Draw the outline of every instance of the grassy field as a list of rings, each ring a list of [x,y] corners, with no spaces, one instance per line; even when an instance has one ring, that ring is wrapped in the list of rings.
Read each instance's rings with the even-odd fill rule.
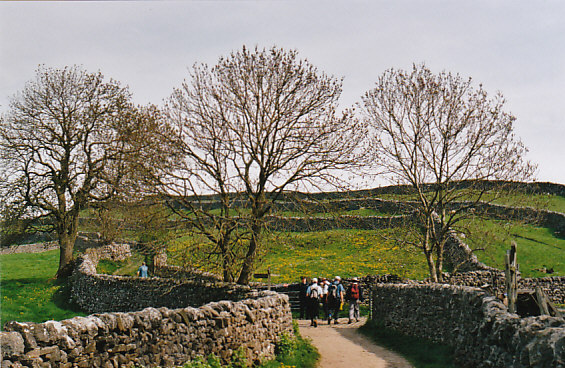
[[[523,224],[516,222],[510,222],[495,220],[483,220],[470,221],[466,224],[474,235],[464,240],[474,249],[484,247],[484,251],[475,252],[479,260],[490,266],[502,269],[504,268],[504,256],[512,241],[517,242],[518,260],[522,277],[544,277],[549,275],[538,270],[544,267],[553,268],[555,272],[550,276],[565,276],[565,239],[556,235],[552,229]]]
[[[79,315],[86,315],[69,304],[69,291],[65,284],[53,279],[57,270],[59,254],[59,250],[55,250],[42,253],[24,254],[12,254],[0,255],[0,271],[1,279],[0,283],[1,301],[1,327],[7,321],[12,320],[38,322],[43,322],[49,320],[60,320]]]
[[[265,250],[261,262],[261,270],[271,269],[271,272],[281,276],[272,280],[276,282],[293,282],[299,280],[300,275],[332,277],[337,274],[343,277],[363,276],[371,274],[395,274],[406,278],[420,279],[426,276],[427,268],[425,261],[417,249],[399,244],[389,239],[406,236],[401,229],[392,229],[388,230],[330,230],[321,232],[299,233],[273,233],[265,238]]]
[[[377,274],[395,274],[406,278],[421,279],[427,276],[427,264],[417,249],[397,243],[391,239],[408,236],[400,229],[388,229],[386,230],[333,230],[301,233],[289,232],[276,232],[266,233],[263,238],[264,247],[260,253],[256,271],[261,273],[270,268],[272,274],[278,275],[271,280],[276,283],[297,282],[302,275],[311,277],[316,276],[332,277],[338,275],[345,277],[361,276]],[[197,265],[206,271],[221,273],[219,269],[215,269],[213,265],[204,254],[199,254],[194,248],[190,248],[191,236],[185,236],[174,242],[168,249],[170,263],[188,258],[193,265]],[[182,265],[182,260],[176,264]]]
[[[407,236],[401,229],[388,229],[386,230],[332,230],[316,232],[296,233],[275,232],[266,234],[264,238],[264,248],[260,255],[257,271],[264,272],[269,268],[273,274],[280,275],[273,278],[273,282],[283,283],[297,281],[301,275],[310,276],[330,276],[339,275],[343,277],[362,276],[370,274],[393,274],[412,279],[422,279],[428,277],[427,265],[420,250],[401,241]],[[468,221],[463,225],[471,234],[465,241],[474,249],[482,249],[475,252],[479,260],[490,266],[504,268],[504,255],[513,240],[518,243],[518,260],[523,277],[543,277],[549,275],[540,271],[543,267],[551,268],[555,271],[552,275],[565,275],[565,239],[558,236],[550,229],[514,222],[508,222],[493,220],[477,219],[472,221]],[[194,264],[203,265],[206,271],[219,272],[195,252],[189,252]],[[181,240],[169,249],[172,260],[186,251]]]

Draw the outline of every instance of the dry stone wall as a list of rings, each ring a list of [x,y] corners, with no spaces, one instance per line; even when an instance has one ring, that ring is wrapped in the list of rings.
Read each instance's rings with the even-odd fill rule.
[[[479,289],[462,286],[443,285],[389,284],[378,284],[373,286],[373,301],[372,306],[373,318],[382,321],[386,326],[408,335],[420,337],[451,346],[455,349],[456,364],[460,367],[491,367],[536,368],[565,367],[565,319],[545,316],[522,318],[515,314],[510,314],[502,303]]]
[[[454,285],[461,285],[475,287],[480,287],[488,285],[491,290],[497,294],[501,294],[505,292],[505,277],[504,272],[497,270],[483,270],[481,271],[475,271],[452,274],[448,276],[445,282]],[[553,303],[565,304],[565,277],[560,276],[555,277],[533,278],[518,278],[518,289],[533,291],[538,286],[543,290]]]
[[[292,331],[292,320],[287,296],[269,292],[255,292],[256,299],[249,299],[237,302],[227,301],[213,302],[197,308],[189,307],[176,309],[160,308],[147,308],[137,312],[96,314],[86,317],[77,317],[58,322],[32,323],[9,322],[0,334],[2,345],[2,367],[96,367],[113,368],[138,365],[147,367],[181,365],[197,356],[218,355],[226,362],[234,351],[242,346],[250,361],[257,361],[273,357],[275,343],[280,334]]]
[[[79,257],[72,279],[71,299],[83,309],[91,313],[112,312],[126,312],[140,310],[147,307],[156,307],[179,308],[189,306],[199,306],[213,301],[224,300],[238,301],[248,298],[255,292],[250,287],[235,284],[216,282],[206,282],[191,280],[180,280],[157,277],[142,278],[126,276],[114,276],[97,274],[95,261],[88,255]]]
[[[405,216],[386,217],[374,216],[342,216],[322,218],[323,217],[290,217],[268,216],[266,218],[268,222],[268,227],[273,230],[280,231],[303,232],[331,230],[332,229],[360,229],[369,230],[396,227],[406,224],[409,218]]]

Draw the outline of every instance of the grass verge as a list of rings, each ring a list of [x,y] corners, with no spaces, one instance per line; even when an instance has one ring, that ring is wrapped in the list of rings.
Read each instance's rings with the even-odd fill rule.
[[[370,320],[359,329],[362,333],[380,345],[398,353],[408,360],[415,368],[456,368],[453,362],[453,349],[444,345],[433,343],[427,340],[415,337],[407,336],[393,330],[386,328],[382,323],[372,320]]]
[[[299,332],[298,325],[295,320],[293,323],[294,337],[283,335],[280,339],[276,346],[277,355],[275,359],[270,361],[265,362],[258,367],[260,368],[315,368],[320,357],[320,356],[316,348],[312,345],[311,341],[302,337]]]

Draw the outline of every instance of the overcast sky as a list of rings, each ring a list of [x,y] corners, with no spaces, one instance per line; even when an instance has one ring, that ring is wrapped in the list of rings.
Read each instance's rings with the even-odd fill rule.
[[[355,103],[365,91],[371,89],[379,75],[389,68],[409,69],[413,63],[424,63],[435,72],[445,70],[471,77],[491,94],[500,90],[507,100],[507,110],[517,117],[516,132],[530,149],[529,158],[539,165],[537,180],[565,183],[565,8],[564,1],[376,1],[262,1],[23,2],[0,2],[0,110],[5,111],[10,96],[23,88],[26,81],[32,79],[39,63],[51,67],[80,64],[90,71],[102,71],[104,75],[128,84],[137,103],[160,103],[188,76],[187,68],[196,62],[215,63],[219,57],[244,45],[264,47],[276,46],[297,49],[300,55],[328,74],[345,78],[341,103],[344,108]]]

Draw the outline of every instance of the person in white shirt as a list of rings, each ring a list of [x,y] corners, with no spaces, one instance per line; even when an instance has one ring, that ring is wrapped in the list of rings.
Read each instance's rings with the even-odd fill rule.
[[[327,319],[329,313],[327,299],[329,286],[329,282],[326,278],[322,277],[320,279],[319,286],[320,286],[322,290],[322,294],[320,299],[322,304],[322,308],[324,312],[324,318]]]
[[[311,320],[311,326],[317,327],[317,320],[319,312],[319,301],[322,294],[322,288],[318,284],[317,278],[312,278],[312,284],[308,288],[306,293],[308,302],[308,316]]]

